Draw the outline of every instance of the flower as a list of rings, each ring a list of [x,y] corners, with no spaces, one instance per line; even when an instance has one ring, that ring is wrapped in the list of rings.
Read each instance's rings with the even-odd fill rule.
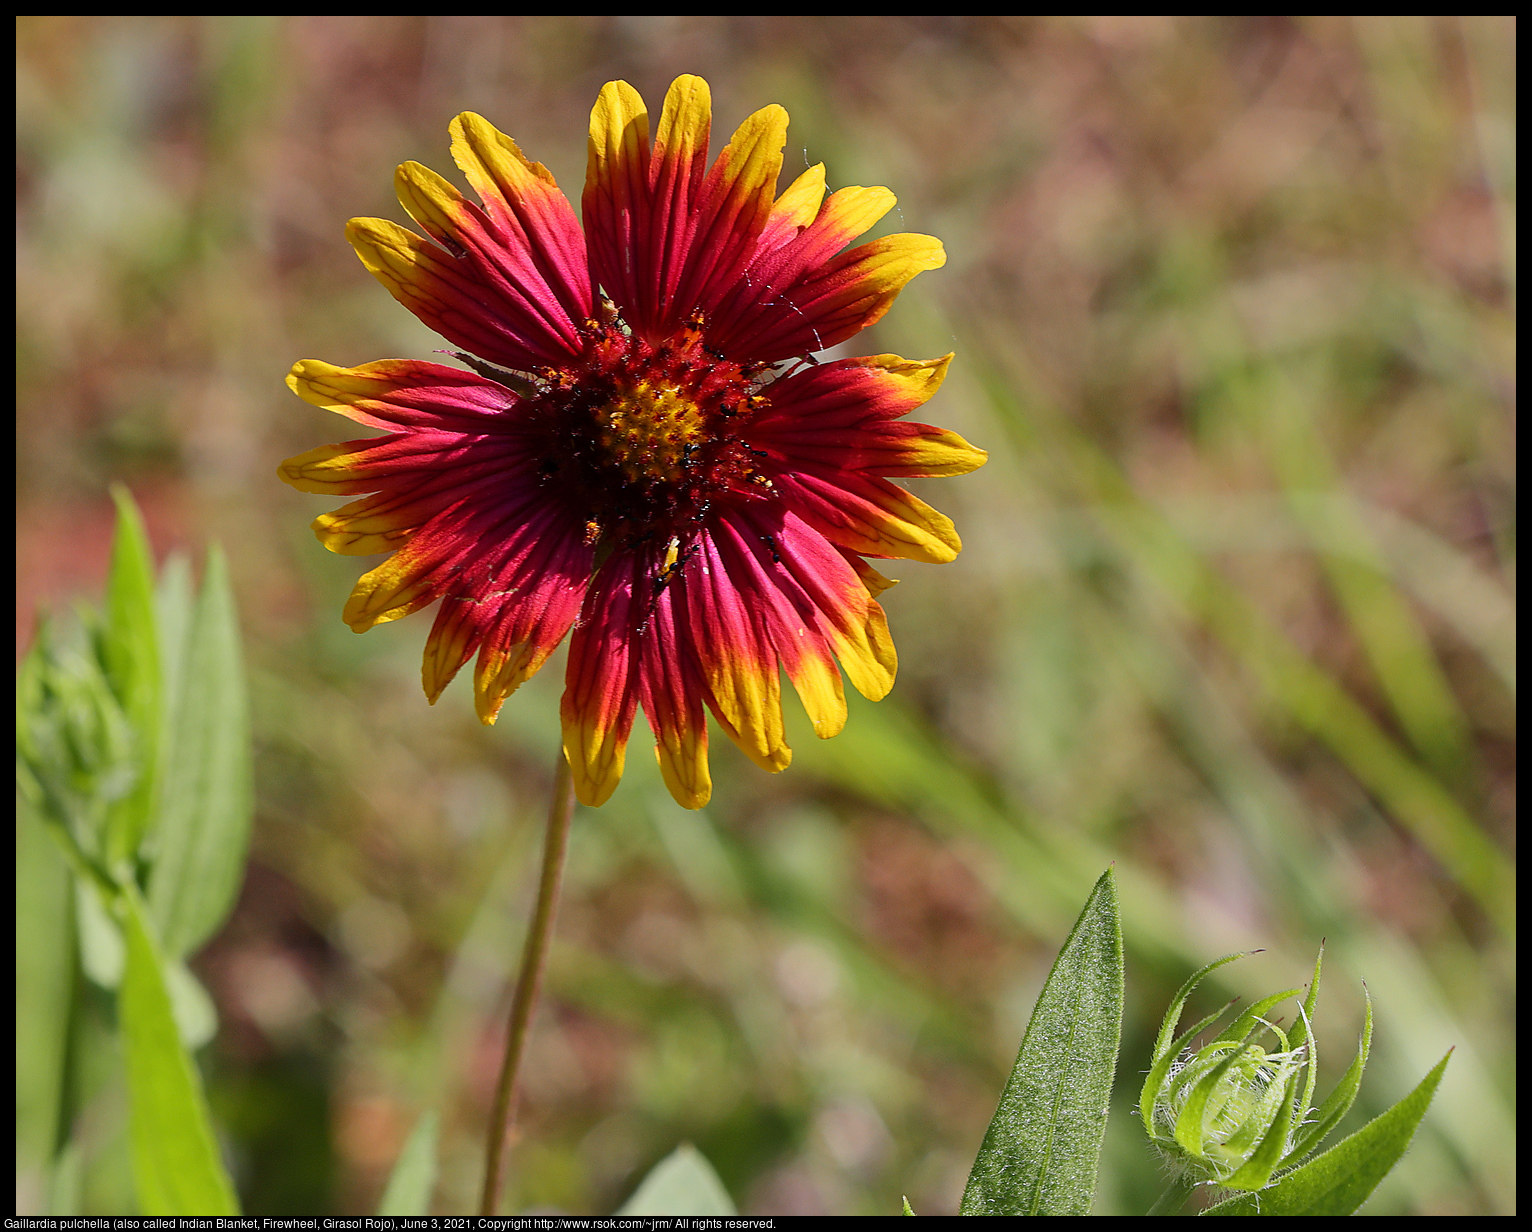
[[[624,81],[605,85],[592,112],[582,229],[550,174],[480,116],[466,112],[451,122],[452,156],[483,204],[476,205],[424,165],[406,162],[395,175],[400,202],[431,240],[382,219],[353,219],[347,235],[365,265],[401,303],[457,346],[470,371],[415,360],[386,360],[347,369],[308,359],[294,366],[287,383],[305,400],[388,433],[322,447],[282,463],[280,477],[301,491],[363,497],[314,521],[315,534],[332,552],[393,555],[359,580],[342,616],[357,633],[442,601],[424,653],[423,686],[432,703],[476,651],[476,711],[486,724],[573,628],[562,711],[564,747],[581,801],[602,804],[618,783],[636,706],[645,710],[666,784],[681,805],[698,808],[709,799],[706,710],[758,765],[777,772],[789,763],[780,702],[779,660],[822,738],[838,733],[847,715],[837,658],[854,687],[875,700],[891,689],[897,659],[876,594],[891,584],[863,556],[950,562],[961,546],[951,522],[890,479],[961,474],[981,466],[986,456],[954,433],[900,419],[936,392],[951,357],[912,362],[890,354],[817,363],[810,358],[879,319],[911,277],[946,260],[936,238],[898,233],[843,251],[895,204],[888,189],[849,187],[827,196],[823,164],[808,169],[776,197],[788,115],[771,105],[749,117],[709,168],[710,94],[701,78],[683,75],[671,86],[652,142],[643,99]]]

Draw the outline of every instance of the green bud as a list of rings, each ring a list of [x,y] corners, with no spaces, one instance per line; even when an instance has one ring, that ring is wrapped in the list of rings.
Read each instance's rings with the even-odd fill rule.
[[[110,685],[100,652],[100,639],[92,635],[93,613],[81,611],[82,624],[61,637],[47,621],[40,625],[35,641],[20,666],[17,679],[17,762],[19,790],[45,821],[64,827],[86,857],[99,857],[108,810],[130,793],[142,773],[140,742]]]
[[[1201,979],[1215,968],[1244,955],[1229,955],[1199,970],[1183,986],[1165,1015],[1141,1096],[1140,1112],[1152,1144],[1186,1181],[1238,1190],[1258,1190],[1273,1182],[1274,1174],[1301,1161],[1350,1107],[1365,1062],[1371,1024],[1370,1006],[1358,1059],[1332,1095],[1318,1109],[1310,1105],[1315,1085],[1316,1052],[1311,1026],[1317,1002],[1323,947],[1313,977],[1290,1032],[1265,1016],[1274,1006],[1303,992],[1293,988],[1262,999],[1241,1012],[1214,1040],[1194,1050],[1187,1045],[1228,1010],[1216,1012],[1173,1039],[1184,1003]]]

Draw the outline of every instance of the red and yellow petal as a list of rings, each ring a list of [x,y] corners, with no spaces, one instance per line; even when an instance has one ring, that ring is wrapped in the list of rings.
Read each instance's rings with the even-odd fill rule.
[[[532,328],[524,314],[513,314],[497,296],[491,294],[472,273],[464,270],[452,255],[395,223],[376,218],[357,218],[348,223],[347,236],[364,265],[397,300],[442,336],[480,357],[512,369],[537,369],[568,355],[564,348],[551,349],[547,336]]]
[[[583,203],[592,269],[637,335],[659,342],[680,328],[698,307],[708,310],[740,277],[754,255],[757,241],[772,212],[788,120],[781,107],[770,106],[745,119],[710,170],[705,166],[710,125],[710,95],[705,81],[689,75],[677,78],[668,91],[651,151],[648,141],[648,116],[642,100],[627,82],[613,82],[604,87],[592,112],[587,180]]]
[[[643,100],[626,81],[614,81],[604,85],[591,112],[586,183],[581,203],[591,270],[597,281],[621,304],[640,304],[640,272],[633,263],[649,252],[649,164],[651,155],[648,116]]]
[[[475,671],[475,704],[480,720],[492,725],[505,699],[540,669],[577,619],[589,581],[594,551],[584,540],[583,526],[560,524],[554,517],[546,515],[528,523],[517,544],[510,546],[496,572],[494,588],[484,600],[500,599],[498,617],[486,630]]]
[[[883,478],[802,461],[789,471],[763,465],[783,503],[835,545],[868,555],[902,558],[932,563],[949,563],[961,552],[961,541],[951,520],[915,496]]]
[[[548,520],[552,517],[534,477],[525,470],[502,470],[488,482],[460,491],[453,504],[413,532],[405,546],[359,580],[343,611],[343,620],[357,632],[407,615],[448,594],[488,598],[516,593],[506,574],[524,544],[535,544],[545,538],[550,544],[579,531],[568,516],[562,531]]]
[[[773,283],[770,297],[760,302],[760,316],[740,311],[710,335],[710,342],[731,357],[769,362],[826,349],[846,340],[881,318],[906,284],[919,273],[945,265],[945,253],[940,241],[930,236],[906,233],[879,238],[832,259],[786,287]]]
[[[447,477],[462,485],[511,469],[525,460],[527,446],[517,438],[505,436],[472,436],[456,433],[420,431],[324,445],[282,462],[277,475],[299,491],[328,495],[352,495],[435,481]]]
[[[570,317],[579,323],[593,314],[594,299],[585,241],[575,213],[547,168],[524,157],[516,142],[476,113],[464,112],[449,125],[452,138],[452,157],[484,204],[485,213],[501,232],[517,240]]]
[[[803,463],[887,477],[931,477],[964,474],[981,467],[988,456],[954,432],[897,418],[923,403],[939,387],[951,355],[930,361],[908,361],[892,354],[822,364],[776,383],[770,389],[771,406],[750,424],[747,434],[752,445],[768,453],[789,470]]]
[[[765,255],[776,251],[797,238],[814,222],[820,211],[827,185],[824,164],[819,163],[805,170],[775,202],[757,241],[755,261],[760,262]]]
[[[817,613],[818,627],[854,688],[873,701],[882,698],[892,687],[897,669],[897,657],[881,606],[871,596],[870,589],[840,551],[810,523],[784,510],[758,506],[746,506],[734,512],[737,523],[754,529],[756,540],[769,542],[778,559],[778,587],[785,591],[790,586],[801,592],[800,609]]]
[[[467,563],[460,556],[449,571],[453,577],[425,647],[422,665],[422,686],[432,704],[475,651],[480,655],[475,675],[475,705],[482,722],[492,725],[506,697],[534,674],[558,645],[577,616],[590,573],[593,549],[583,542],[583,527],[566,513],[535,500],[513,510],[501,526],[459,526],[459,533],[482,533]]]
[[[755,253],[757,241],[772,212],[785,147],[788,116],[782,107],[773,104],[752,114],[739,126],[711,169],[700,193],[696,227],[685,256],[685,270],[671,303],[666,323],[680,324],[699,305],[710,315],[722,298],[741,281]]]
[[[684,592],[695,654],[708,692],[708,705],[727,734],[756,764],[773,773],[783,770],[792,760],[783,725],[777,655],[765,621],[750,592],[742,589],[731,575],[711,535],[702,532],[698,537],[694,553],[676,583]]]
[[[394,359],[345,368],[317,360],[302,360],[294,365],[285,381],[293,392],[311,404],[341,414],[367,426],[385,428],[392,431],[426,429],[476,433],[514,430],[520,418],[512,413],[519,399],[510,389],[475,373],[428,362]]]
[[[632,634],[641,619],[640,600],[635,596],[636,564],[631,554],[621,554],[608,560],[592,581],[582,611],[582,617],[571,637],[565,690],[561,704],[564,752],[570,765],[577,799],[590,806],[600,806],[610,797],[622,775],[627,744],[637,702],[636,678],[639,653]]]
[[[407,162],[396,170],[396,189],[400,202],[421,227],[454,256],[456,272],[471,282],[481,304],[546,364],[569,360],[580,352],[578,325],[591,315],[587,281],[586,294],[567,286],[550,286],[544,273],[556,276],[562,272],[545,265],[541,270],[535,256],[541,236],[524,232],[513,214],[504,215],[501,223],[493,222],[480,208],[467,201],[446,179],[419,163]]]
[[[685,626],[686,612],[668,587],[652,597],[652,611],[646,628],[639,638],[638,698],[655,738],[655,752],[665,784],[678,805],[691,809],[703,807],[712,795],[707,753],[707,717],[702,698],[704,693],[689,650],[694,634]]]
[[[377,493],[317,517],[310,527],[327,550],[344,555],[367,555],[394,551],[404,546],[422,526],[461,498],[454,485],[438,484],[435,490]]]
[[[774,534],[769,540],[746,521],[725,514],[711,533],[719,548],[719,556],[733,584],[743,593],[752,595],[767,622],[772,644],[796,690],[818,737],[825,738],[838,734],[846,722],[847,710],[841,677],[834,660],[825,617],[782,565]]]

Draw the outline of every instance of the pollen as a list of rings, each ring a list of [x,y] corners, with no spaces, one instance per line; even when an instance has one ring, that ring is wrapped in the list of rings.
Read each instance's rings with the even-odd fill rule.
[[[646,481],[673,484],[680,482],[688,463],[707,436],[706,418],[702,410],[676,385],[660,382],[640,381],[619,390],[615,398],[597,410],[599,447],[611,464],[635,484]]]

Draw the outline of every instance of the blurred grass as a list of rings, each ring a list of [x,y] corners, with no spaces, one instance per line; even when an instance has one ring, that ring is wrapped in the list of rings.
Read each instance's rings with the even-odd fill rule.
[[[894,694],[821,744],[791,712],[795,766],[770,778],[715,740],[716,801],[701,815],[674,809],[641,747],[610,806],[581,813],[506,1208],[608,1212],[682,1139],[698,1143],[746,1211],[784,1213],[952,1212],[1051,957],[1104,864],[1117,862],[1128,947],[1128,1021],[1099,1214],[1146,1209],[1159,1175],[1125,1119],[1162,1005],[1190,969],[1229,949],[1265,947],[1206,993],[1255,995],[1302,979],[1328,937],[1318,1042],[1338,1072],[1359,1028],[1362,978],[1379,1012],[1373,1064],[1355,1119],[1406,1093],[1448,1045],[1459,1050],[1409,1160],[1367,1207],[1374,1214],[1505,1214],[1514,1210],[1512,868],[1514,783],[1514,25],[1509,19],[65,18],[18,20],[18,638],[37,604],[100,591],[111,528],[107,483],[124,479],[142,502],[157,550],[224,541],[249,637],[259,756],[254,854],[239,912],[194,964],[217,996],[223,1025],[204,1062],[248,1211],[268,1215],[369,1212],[420,1113],[441,1114],[440,1212],[468,1209],[554,747],[561,660],[514,698],[494,731],[478,727],[462,685],[427,709],[417,683],[425,626],[403,621],[354,638],[337,615],[358,567],[320,551],[305,527],[321,506],[274,481],[276,462],[337,434],[280,385],[292,360],[427,356],[439,343],[366,276],[340,235],[351,215],[403,216],[389,197],[393,165],[410,157],[447,171],[446,121],[479,109],[578,194],[588,106],[603,80],[626,76],[655,104],[676,72],[701,72],[713,85],[719,132],[770,100],[792,114],[787,167],[825,159],[833,185],[887,183],[902,199],[886,226],[940,235],[950,264],[919,279],[855,352],[959,353],[930,417],[992,451],[976,476],[917,486],[960,525],[967,548],[954,566],[900,565],[886,603],[903,666]],[[18,1210],[128,1211],[120,1072],[102,1042],[105,1007],[78,973],[68,1048],[35,1027],[63,994],[58,870],[24,825],[18,839],[18,1071],[60,1076],[18,1097]],[[71,1127],[78,1146],[50,1180],[44,1162]]]

